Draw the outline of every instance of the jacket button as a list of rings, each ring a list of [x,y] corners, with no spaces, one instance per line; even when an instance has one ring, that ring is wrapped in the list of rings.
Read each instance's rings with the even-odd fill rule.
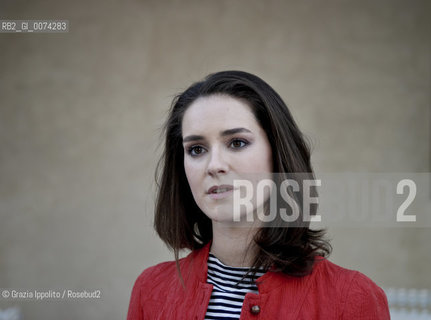
[[[259,314],[260,312],[260,307],[257,305],[255,305],[251,307],[251,313],[254,314]]]

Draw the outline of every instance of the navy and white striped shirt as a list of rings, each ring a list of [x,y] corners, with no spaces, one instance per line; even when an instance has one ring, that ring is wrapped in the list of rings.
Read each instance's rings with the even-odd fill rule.
[[[208,259],[208,263],[207,282],[213,285],[213,289],[205,318],[205,320],[236,319],[240,319],[241,310],[246,293],[250,292],[258,294],[258,289],[256,284],[251,277],[251,275],[243,276],[251,269],[243,267],[232,267],[224,265],[220,260],[210,253]],[[258,278],[264,274],[264,270],[258,270],[254,279]]]

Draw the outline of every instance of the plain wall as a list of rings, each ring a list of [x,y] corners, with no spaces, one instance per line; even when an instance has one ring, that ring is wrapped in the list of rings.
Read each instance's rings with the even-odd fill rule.
[[[257,74],[275,88],[288,104],[300,127],[314,143],[312,159],[316,172],[430,172],[430,71],[431,6],[429,1],[339,1],[333,0],[279,1],[222,0],[208,1],[1,1],[0,18],[5,19],[68,19],[71,31],[63,34],[0,34],[0,288],[102,290],[101,300],[30,302],[0,301],[0,309],[18,305],[22,310],[22,319],[125,319],[133,281],[144,268],[173,257],[153,231],[154,171],[161,150],[159,132],[174,94],[211,72],[228,69],[239,69]],[[334,249],[331,260],[343,266],[361,271],[383,287],[430,288],[431,234],[429,228],[328,229]]]

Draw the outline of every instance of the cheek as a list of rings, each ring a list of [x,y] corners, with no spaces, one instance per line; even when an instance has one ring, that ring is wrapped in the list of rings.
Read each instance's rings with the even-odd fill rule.
[[[189,184],[191,190],[194,196],[197,186],[198,182],[198,178],[197,171],[198,173],[196,166],[194,166],[189,162],[186,159],[184,162],[184,168],[187,180]]]
[[[273,172],[273,164],[272,149],[268,141],[266,140],[265,140],[262,147],[262,157],[261,164],[263,171],[268,172]]]
[[[252,153],[247,155],[247,162],[242,159],[239,163],[239,167],[242,171],[246,172],[255,173],[272,172],[273,166],[272,152],[270,146],[266,144],[261,144],[256,148],[254,148]]]

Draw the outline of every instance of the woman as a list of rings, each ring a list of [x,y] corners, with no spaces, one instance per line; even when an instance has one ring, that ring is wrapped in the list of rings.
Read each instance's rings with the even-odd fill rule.
[[[202,81],[194,84],[175,98],[165,128],[166,137],[155,214],[155,228],[161,238],[175,252],[175,261],[162,263],[145,270],[137,279],[132,292],[127,320],[148,319],[390,319],[386,297],[383,291],[363,274],[342,268],[326,260],[331,250],[322,230],[311,230],[302,205],[304,178],[313,178],[309,149],[289,111],[279,95],[263,80],[249,73],[238,71],[224,71],[210,75]],[[256,191],[258,182],[269,178],[274,182],[260,199],[255,192],[248,199],[252,206],[247,209],[236,206],[247,190],[252,193]],[[285,217],[297,217],[288,221],[281,214],[269,215],[271,198],[277,189],[295,200],[296,207],[285,198],[277,197],[277,209],[284,208]],[[179,260],[179,250],[188,248],[192,252],[186,257]],[[245,180],[252,181],[251,190],[238,183]],[[283,181],[299,182],[283,185]]]

